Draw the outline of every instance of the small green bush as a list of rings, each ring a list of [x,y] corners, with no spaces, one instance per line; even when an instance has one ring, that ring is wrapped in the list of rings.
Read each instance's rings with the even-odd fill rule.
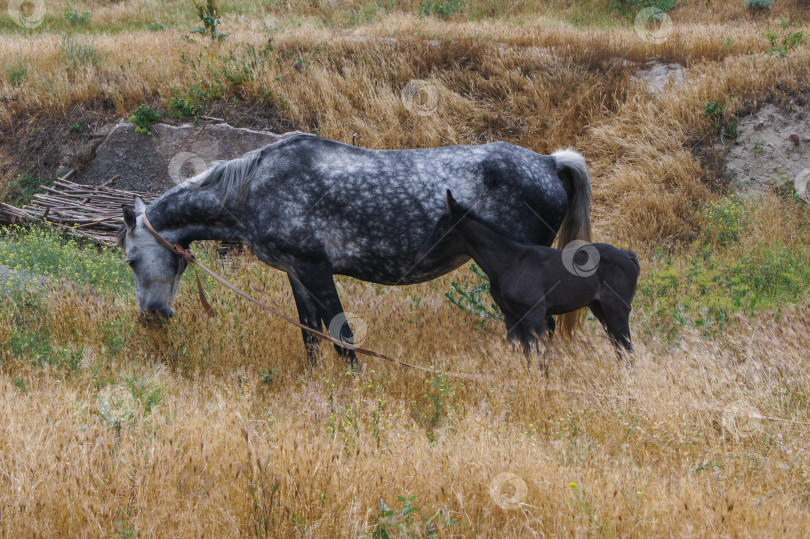
[[[169,113],[176,118],[182,119],[191,116],[197,116],[201,114],[207,101],[214,96],[197,85],[193,85],[187,92],[172,87],[172,91],[175,95],[168,99],[168,103]]]
[[[769,40],[770,46],[766,52],[770,55],[784,57],[793,49],[798,46],[804,44],[805,40],[805,36],[803,31],[796,31],[788,34],[781,38],[781,43],[780,40],[780,36],[775,32],[767,32],[762,36]]]
[[[463,0],[423,0],[418,10],[419,17],[434,16],[443,19],[448,19],[453,15],[461,11],[464,6]]]
[[[670,12],[677,4],[677,0],[612,0],[612,7],[623,16],[628,17],[635,17],[637,13],[646,8],[653,7],[665,13]]]
[[[141,105],[132,116],[128,117],[130,122],[136,125],[136,132],[152,136],[151,127],[162,119],[158,111],[147,105]]]
[[[91,17],[91,13],[86,10],[82,12],[77,11],[74,7],[70,6],[65,9],[64,14],[65,19],[70,26],[85,26],[89,21]]]
[[[53,181],[29,174],[20,174],[9,183],[4,191],[3,199],[6,203],[17,206],[22,206],[29,203],[35,194],[40,191],[40,185],[52,185]]]
[[[741,233],[749,217],[749,213],[745,210],[743,202],[739,197],[731,196],[709,206],[704,212],[703,242],[707,244],[714,244],[724,247],[739,241]]]
[[[27,63],[21,60],[19,60],[6,67],[6,75],[9,82],[12,86],[18,86],[26,79],[29,70]]]
[[[165,389],[160,385],[144,377],[133,376],[125,376],[125,382],[134,400],[141,403],[144,408],[144,415],[149,415],[154,407],[158,406],[163,400],[165,393]]]
[[[768,8],[773,4],[774,0],[744,0],[743,3],[745,7],[751,10],[756,11],[762,11]]]

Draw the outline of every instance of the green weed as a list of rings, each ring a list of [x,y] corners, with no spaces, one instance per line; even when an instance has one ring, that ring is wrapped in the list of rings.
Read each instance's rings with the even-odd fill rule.
[[[664,13],[671,11],[677,4],[677,0],[612,0],[611,6],[624,17],[635,17],[637,13],[643,9],[652,7]]]
[[[147,378],[133,375],[125,377],[125,383],[134,400],[141,403],[144,408],[144,415],[149,415],[154,407],[161,403],[165,395],[165,389]]]
[[[775,32],[768,32],[763,35],[768,40],[770,45],[766,52],[770,55],[775,56],[786,57],[792,49],[805,43],[805,36],[803,31],[798,31],[789,33],[780,39],[780,35]]]
[[[20,378],[13,378],[12,381],[13,384],[16,389],[23,393],[27,393],[27,385],[24,379]]]
[[[438,537],[440,529],[454,526],[458,523],[446,515],[446,511],[439,510],[431,517],[420,508],[413,505],[417,496],[406,497],[398,496],[400,503],[400,509],[390,509],[381,498],[380,500],[379,515],[373,520],[371,536],[376,539],[431,537]]]
[[[703,233],[678,265],[670,259],[660,262],[651,270],[645,273],[639,285],[638,302],[641,307],[640,311],[651,317],[650,326],[670,337],[676,336],[683,327],[696,327],[707,333],[719,331],[738,313],[750,316],[758,311],[796,302],[810,292],[810,248],[787,247],[778,237],[766,242],[749,237],[750,212],[743,201],[732,196],[711,205],[704,212]]]
[[[425,428],[428,440],[433,443],[437,440],[435,431],[440,428],[447,418],[452,400],[455,396],[455,391],[451,386],[449,377],[440,373],[434,373],[430,381],[430,386],[428,390],[424,395],[425,400],[414,404],[412,409],[414,418]]]
[[[226,39],[231,34],[221,32],[219,29],[222,22],[219,9],[216,4],[215,0],[207,0],[205,4],[195,4],[197,16],[202,26],[196,27],[191,30],[192,33],[200,34],[209,37],[212,42],[220,43]]]
[[[478,279],[478,283],[469,288],[468,282],[460,283],[454,280],[451,284],[453,290],[445,293],[448,302],[456,306],[476,319],[478,328],[483,328],[488,320],[502,321],[502,315],[499,308],[490,295],[490,285],[489,278],[476,264],[472,263],[468,266]]]
[[[736,196],[731,196],[711,205],[704,211],[703,242],[707,244],[718,245],[722,247],[738,242],[750,215],[744,206],[744,202]]]

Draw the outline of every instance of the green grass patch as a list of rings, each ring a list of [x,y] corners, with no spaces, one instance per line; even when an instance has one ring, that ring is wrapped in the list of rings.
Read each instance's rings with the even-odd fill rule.
[[[23,60],[18,60],[13,63],[9,64],[6,69],[6,76],[9,82],[13,86],[20,86],[26,79],[29,71],[28,64]]]
[[[95,288],[101,291],[118,293],[134,289],[132,274],[123,263],[116,249],[100,249],[94,245],[85,245],[73,239],[66,238],[49,229],[35,228],[28,230],[17,228],[11,228],[0,231],[0,264],[57,279],[69,281]]]
[[[810,245],[806,242],[791,241],[790,235],[765,239],[756,238],[751,230],[751,205],[760,203],[756,200],[744,202],[733,196],[706,207],[702,237],[692,245],[686,256],[675,259],[663,252],[656,253],[653,268],[643,272],[637,296],[637,309],[649,331],[658,331],[669,337],[676,337],[683,327],[696,327],[707,333],[719,332],[734,315],[739,314],[750,316],[760,310],[777,308],[781,305],[797,303],[810,293]],[[785,213],[773,217],[782,220],[786,230],[793,230],[795,234],[807,235],[807,209],[795,206],[795,202],[783,200]]]
[[[103,52],[98,50],[93,42],[89,41],[78,40],[71,36],[65,35],[60,46],[60,52],[67,71],[72,73],[77,71],[82,68],[90,66],[97,67],[104,56]]]
[[[13,357],[29,359],[34,367],[49,367],[57,370],[67,377],[78,371],[82,355],[81,351],[72,351],[67,347],[54,347],[51,342],[50,332],[47,326],[37,330],[32,330],[16,328],[11,333],[8,344]]]

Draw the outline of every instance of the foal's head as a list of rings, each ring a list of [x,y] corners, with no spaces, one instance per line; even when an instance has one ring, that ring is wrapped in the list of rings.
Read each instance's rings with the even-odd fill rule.
[[[446,250],[451,248],[458,252],[459,237],[456,228],[459,221],[468,215],[471,211],[464,208],[458,204],[452,195],[451,191],[448,189],[446,193],[446,202],[445,211],[436,223],[432,232],[423,243],[417,254],[417,260],[421,261],[437,255],[441,255]]]
[[[142,223],[142,215],[148,207],[141,198],[136,196],[134,207],[126,205],[122,206],[125,225],[119,230],[118,237],[119,244],[124,251],[126,261],[133,273],[138,303],[141,315],[155,315],[165,319],[172,317],[174,313],[172,306],[177,291],[180,278],[187,265],[183,258],[161,245]]]

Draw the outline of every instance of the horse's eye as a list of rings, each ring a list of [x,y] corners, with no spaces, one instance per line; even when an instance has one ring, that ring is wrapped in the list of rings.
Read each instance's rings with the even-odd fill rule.
[[[133,260],[127,260],[126,262],[130,267],[134,269],[136,265],[137,261],[136,259],[131,259]]]

